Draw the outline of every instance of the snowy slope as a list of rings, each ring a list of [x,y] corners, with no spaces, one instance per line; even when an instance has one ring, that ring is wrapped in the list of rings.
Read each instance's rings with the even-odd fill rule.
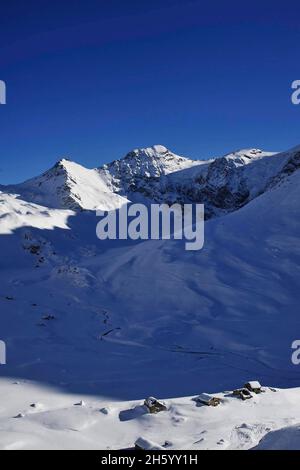
[[[277,430],[271,431],[265,436],[261,440],[257,446],[252,449],[255,450],[300,450],[300,423],[294,425],[281,428]]]
[[[131,449],[138,438],[142,437],[170,450],[207,450],[243,450],[257,448],[278,449],[300,449],[299,427],[300,419],[300,410],[299,403],[300,389],[280,390],[273,391],[266,387],[264,393],[244,402],[232,396],[231,391],[215,394],[223,401],[217,408],[197,405],[192,397],[166,399],[167,411],[154,415],[148,414],[143,406],[143,400],[124,402],[113,402],[101,397],[63,394],[56,390],[38,386],[34,384],[13,381],[7,382],[0,381],[0,394],[5,398],[6,406],[0,409],[0,450],[53,449]]]
[[[44,226],[44,213],[38,229],[30,219],[24,224],[24,216],[18,208],[9,208],[10,217],[17,221],[14,227],[24,227],[1,237],[1,309],[6,313],[0,318],[1,335],[10,338],[13,361],[5,369],[14,376],[19,374],[38,379],[42,366],[35,365],[36,355],[45,366],[44,376],[53,381],[77,381],[82,373],[89,381],[97,381],[120,366],[122,371],[112,392],[110,383],[105,381],[105,393],[118,393],[121,381],[123,389],[122,396],[130,397],[133,377],[144,375],[145,362],[165,360],[166,365],[160,365],[166,376],[155,382],[155,389],[165,396],[172,395],[175,371],[169,370],[168,361],[175,361],[189,379],[175,384],[179,396],[193,393],[194,387],[201,384],[213,389],[233,387],[236,374],[246,379],[247,371],[260,376],[264,382],[279,386],[291,386],[297,383],[297,371],[290,361],[290,346],[298,324],[299,266],[299,185],[300,172],[296,171],[240,210],[221,218],[211,219],[206,225],[206,238],[204,250],[193,253],[186,252],[182,241],[110,242],[98,242],[95,233],[97,219],[94,214],[80,213],[68,218],[68,231],[61,228],[45,231]],[[13,339],[15,335],[15,322],[7,323],[7,315],[16,320],[25,334],[23,341],[32,345],[24,353]],[[145,394],[153,378],[150,373],[139,386]],[[57,321],[43,323],[42,316],[53,313],[57,317]],[[192,374],[201,365],[207,369],[205,377]],[[64,357],[66,372],[54,365]],[[74,353],[78,362],[75,379],[72,370]],[[50,355],[47,343],[39,344],[46,337],[55,351]],[[104,364],[94,352],[99,350],[105,354]],[[0,228],[6,234],[5,219],[1,219]],[[76,354],[78,342],[83,344],[83,352]],[[130,356],[116,359],[122,353],[124,347]],[[17,267],[11,264],[11,259],[17,260]],[[15,298],[10,302],[6,300],[6,296]]]
[[[0,235],[10,234],[19,228],[28,226],[44,230],[53,230],[56,228],[68,229],[67,221],[70,216],[75,215],[73,211],[67,210],[63,210],[49,209],[43,206],[29,203],[18,198],[17,195],[0,192]]]
[[[291,353],[290,346],[298,329],[299,277],[300,254],[299,235],[300,231],[299,204],[300,172],[296,172],[271,190],[256,199],[240,210],[220,219],[214,219],[206,224],[206,238],[204,250],[193,253],[187,253],[180,242],[151,241],[140,244],[129,251],[119,252],[113,262],[110,253],[101,257],[101,265],[97,275],[108,287],[112,297],[117,296],[122,299],[122,316],[117,324],[123,328],[108,338],[113,342],[128,341],[173,351],[177,353],[194,353],[206,371],[205,377],[197,377],[198,382],[211,388],[215,387],[216,379],[221,387],[231,387],[235,376],[246,378],[247,371],[260,376],[264,382],[285,386],[298,383],[298,371],[291,363],[290,357]]]

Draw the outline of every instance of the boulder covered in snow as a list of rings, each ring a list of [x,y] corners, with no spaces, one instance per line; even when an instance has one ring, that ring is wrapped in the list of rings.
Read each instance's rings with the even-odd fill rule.
[[[149,440],[142,438],[144,437],[140,437],[136,440],[135,445],[135,449],[140,450],[163,450],[165,449],[161,446]]]

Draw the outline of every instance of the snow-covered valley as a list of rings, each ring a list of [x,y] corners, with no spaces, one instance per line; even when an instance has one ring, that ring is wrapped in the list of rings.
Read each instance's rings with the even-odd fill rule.
[[[161,446],[169,440],[169,448],[186,449],[248,449],[260,444],[265,447],[286,445],[285,434],[292,435],[293,448],[300,447],[300,440],[297,436],[300,410],[299,367],[292,364],[291,343],[299,337],[300,247],[299,189],[300,185],[300,148],[278,154],[250,149],[207,161],[195,161],[177,156],[162,146],[133,151],[121,160],[91,171],[65,159],[41,176],[20,185],[0,186],[0,337],[7,345],[7,364],[0,367],[0,447],[11,449],[38,448],[73,448],[118,449],[131,447],[139,435],[152,440]],[[146,202],[204,202],[207,212],[204,249],[198,252],[186,252],[181,240],[117,241],[99,241],[96,237],[96,206],[109,211],[135,200]],[[245,402],[232,397],[229,392],[251,379],[256,379],[266,386],[282,388],[275,393],[270,390]],[[151,395],[167,400],[169,411],[155,415],[146,414],[139,408],[144,398]],[[203,392],[221,392],[222,403],[217,408],[197,407],[191,397]],[[271,433],[289,427],[279,436]],[[85,406],[73,405],[83,399]]]

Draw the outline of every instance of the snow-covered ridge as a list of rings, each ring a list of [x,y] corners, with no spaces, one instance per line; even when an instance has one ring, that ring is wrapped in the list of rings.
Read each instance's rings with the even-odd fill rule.
[[[116,177],[136,176],[143,177],[154,178],[197,165],[199,165],[199,161],[192,160],[175,154],[165,147],[161,145],[155,145],[149,148],[135,149],[130,152],[123,158],[103,166],[101,169],[108,170],[111,175]]]
[[[149,201],[154,201],[163,198],[164,189],[163,184],[166,176],[189,169],[198,167],[203,163],[207,164],[207,162],[203,162],[183,157],[178,155],[161,145],[155,145],[148,148],[136,149],[126,154],[124,158],[114,161],[99,168],[99,173],[114,193],[115,192],[124,195],[131,200],[139,199],[143,198]]]
[[[21,184],[7,187],[6,190],[10,192],[20,193],[21,197],[29,201],[35,202],[49,207],[64,208],[75,210],[85,209],[92,210],[99,208],[106,210],[112,210],[118,208],[128,201],[124,198],[111,192],[96,169],[88,169],[76,163],[66,159],[62,159],[52,168],[40,176],[32,179]]]
[[[123,158],[95,169],[89,169],[63,158],[52,168],[40,176],[15,186],[2,187],[2,191],[18,193],[23,199],[53,208],[79,210],[93,210],[98,207],[104,210],[110,210],[118,208],[129,201],[168,203],[205,203],[207,218],[236,210],[267,190],[290,171],[298,168],[297,160],[298,148],[282,153],[267,152],[257,149],[242,149],[218,158],[207,160],[194,160],[177,155],[162,145],[155,145],[148,148],[134,149]]]

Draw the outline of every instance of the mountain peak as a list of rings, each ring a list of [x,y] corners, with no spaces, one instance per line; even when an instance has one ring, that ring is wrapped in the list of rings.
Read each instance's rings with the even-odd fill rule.
[[[199,161],[191,160],[187,158],[177,155],[164,146],[158,144],[150,147],[142,148],[137,148],[131,151],[120,160],[116,160],[99,168],[100,172],[104,173],[104,177],[110,182],[110,184],[124,187],[124,183],[130,193],[135,186],[135,179],[142,180],[146,180],[153,179],[194,166],[199,164]]]
[[[124,159],[133,157],[135,158],[139,157],[146,158],[159,158],[163,156],[171,155],[175,155],[173,153],[168,150],[165,146],[161,145],[152,145],[154,146],[143,148],[138,148],[134,149],[125,155]]]
[[[94,210],[97,208],[104,210],[112,210],[120,207],[127,202],[127,199],[113,193],[108,187],[98,171],[94,169],[88,169],[81,165],[66,158],[62,158],[49,170],[45,172],[41,175],[17,185],[9,187],[10,191],[18,193],[27,201],[53,208],[79,210]]]
[[[59,170],[72,171],[72,169],[77,168],[86,168],[81,165],[75,162],[68,158],[67,158],[64,157],[59,160],[56,163],[51,169],[46,172],[47,174],[50,170],[50,172],[54,170]]]
[[[262,158],[262,157],[274,155],[274,152],[267,152],[260,149],[254,148],[242,148],[244,149],[239,149],[233,152],[231,152],[225,155],[225,157],[231,157],[233,158],[240,157],[249,159]]]
[[[58,160],[56,164],[58,165],[59,164],[65,164],[69,162],[71,162],[71,160],[69,158],[63,157],[59,160]]]

